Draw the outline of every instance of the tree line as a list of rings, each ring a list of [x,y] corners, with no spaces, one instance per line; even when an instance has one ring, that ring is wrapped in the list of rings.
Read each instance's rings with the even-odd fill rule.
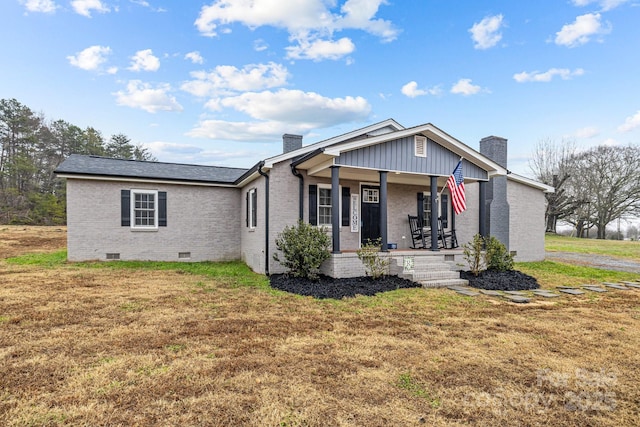
[[[640,217],[640,147],[632,145],[624,146],[611,146],[603,145],[584,150],[578,150],[574,142],[570,140],[557,141],[546,140],[538,142],[529,165],[537,180],[555,188],[555,193],[546,194],[547,201],[546,216],[546,232],[555,232],[559,222],[567,223],[573,226],[578,237],[595,237],[603,240],[606,236],[606,226],[616,221]]]
[[[65,207],[66,199],[65,184],[53,174],[57,166],[67,157],[72,154],[96,155],[124,159],[147,160],[156,160],[147,149],[139,145],[134,145],[126,135],[121,133],[114,134],[107,141],[100,131],[90,126],[83,129],[64,120],[49,120],[41,113],[37,113],[14,99],[0,99],[0,224],[18,224],[53,225],[64,224],[66,220]]]

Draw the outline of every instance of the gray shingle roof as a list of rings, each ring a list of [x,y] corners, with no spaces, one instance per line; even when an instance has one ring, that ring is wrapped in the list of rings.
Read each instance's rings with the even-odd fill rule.
[[[117,177],[152,179],[227,184],[234,184],[236,180],[245,174],[249,169],[184,164],[153,162],[117,159],[95,156],[73,154],[61,163],[54,172],[58,174],[77,175],[85,175]]]

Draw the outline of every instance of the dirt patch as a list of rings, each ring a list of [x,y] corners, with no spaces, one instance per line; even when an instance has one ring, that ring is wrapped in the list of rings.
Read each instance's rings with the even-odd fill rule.
[[[515,270],[507,271],[494,271],[486,270],[481,272],[476,276],[469,271],[461,271],[461,278],[469,281],[469,286],[476,288],[488,290],[497,290],[510,291],[538,289],[540,286],[535,278],[526,274]]]
[[[404,288],[410,288],[421,287],[420,284],[394,276],[385,276],[375,280],[369,277],[362,277],[338,279],[325,276],[321,276],[317,281],[297,278],[283,274],[271,275],[270,280],[271,286],[277,289],[296,294],[306,296],[310,296],[320,299],[341,299],[347,297],[354,297],[357,295],[369,296],[388,291]]]
[[[16,256],[23,254],[37,252],[47,252],[65,249],[67,242],[66,227],[46,227],[24,226],[16,226],[0,225],[0,259],[3,259]]]

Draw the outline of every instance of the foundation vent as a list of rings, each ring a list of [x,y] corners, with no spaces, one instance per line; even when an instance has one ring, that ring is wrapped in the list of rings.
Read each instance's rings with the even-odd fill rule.
[[[191,257],[191,253],[189,252],[179,252],[178,254],[178,258],[181,259],[190,259]]]
[[[109,260],[120,260],[120,253],[106,253],[106,259]]]

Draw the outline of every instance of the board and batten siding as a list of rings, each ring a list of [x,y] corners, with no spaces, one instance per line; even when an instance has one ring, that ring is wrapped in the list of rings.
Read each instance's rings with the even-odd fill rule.
[[[420,157],[415,155],[414,137],[412,136],[342,153],[334,162],[339,165],[383,170],[416,173],[431,175],[447,176],[451,174],[461,157],[427,138],[427,157]],[[463,168],[464,177],[476,180],[487,180],[488,176],[486,171],[464,159]]]

